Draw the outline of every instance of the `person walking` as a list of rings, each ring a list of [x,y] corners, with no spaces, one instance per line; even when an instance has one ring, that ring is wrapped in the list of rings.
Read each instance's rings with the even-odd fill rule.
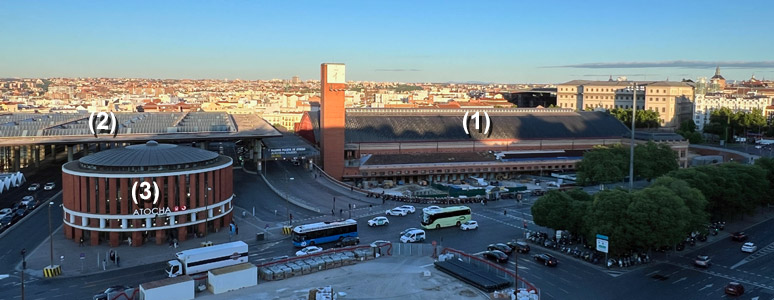
[[[333,208],[331,211],[333,217],[334,215],[335,217],[335,212]]]
[[[84,239],[82,235],[79,240],[79,247],[84,247]]]

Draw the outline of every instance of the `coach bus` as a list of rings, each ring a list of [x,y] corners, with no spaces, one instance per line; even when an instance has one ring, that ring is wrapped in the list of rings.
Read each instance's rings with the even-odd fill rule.
[[[471,220],[471,211],[469,207],[465,206],[454,206],[435,209],[423,210],[421,224],[424,229],[438,229],[442,227],[459,226],[467,221]]]
[[[346,237],[358,237],[357,226],[357,221],[350,219],[347,220],[334,222],[321,222],[302,225],[294,227],[292,233],[292,242],[295,247],[304,247],[338,241],[343,239]]]

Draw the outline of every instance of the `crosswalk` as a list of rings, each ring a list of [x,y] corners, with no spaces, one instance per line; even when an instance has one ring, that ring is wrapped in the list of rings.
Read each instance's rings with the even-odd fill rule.
[[[758,250],[748,256],[743,260],[736,264],[731,267],[731,269],[734,269],[742,265],[755,260],[762,257],[772,253],[774,252],[774,243],[771,243],[765,247]]]
[[[761,288],[772,290],[774,290],[774,282],[769,281],[767,282],[763,282],[756,280],[752,280],[735,275],[717,271],[717,268],[704,269],[700,269],[696,268],[691,265],[685,263],[667,262],[669,264],[674,265],[680,267],[684,269],[688,269],[719,277],[725,278],[730,280],[747,284]]]

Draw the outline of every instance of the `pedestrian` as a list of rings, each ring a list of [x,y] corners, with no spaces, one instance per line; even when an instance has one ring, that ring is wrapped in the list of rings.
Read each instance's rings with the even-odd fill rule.
[[[354,191],[354,185],[351,186],[351,191]]]
[[[507,210],[504,210],[504,216],[507,216]]]
[[[267,222],[264,229],[268,229],[269,228],[269,224]]]
[[[129,246],[132,246],[132,238],[130,237],[128,237],[127,240]]]
[[[178,246],[178,242],[177,238],[174,238],[173,240],[173,244],[174,248],[177,248]]]
[[[235,225],[235,231],[236,235],[238,235],[239,229],[238,225]]]
[[[83,247],[84,245],[84,239],[82,235],[79,240],[79,247]]]
[[[117,256],[116,259],[116,263],[117,267],[120,267],[120,256]]]
[[[336,216],[335,215],[334,209],[331,210],[332,216]]]
[[[106,261],[104,258],[102,261],[103,270],[106,270]]]
[[[527,229],[527,222],[525,221],[524,220],[523,225],[524,229]]]

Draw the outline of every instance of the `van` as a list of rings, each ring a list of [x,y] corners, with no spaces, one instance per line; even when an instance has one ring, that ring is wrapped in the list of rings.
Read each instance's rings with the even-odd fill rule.
[[[425,232],[425,231],[420,229],[417,229],[406,232],[400,239],[402,243],[411,243],[420,242],[424,241],[426,237]]]

